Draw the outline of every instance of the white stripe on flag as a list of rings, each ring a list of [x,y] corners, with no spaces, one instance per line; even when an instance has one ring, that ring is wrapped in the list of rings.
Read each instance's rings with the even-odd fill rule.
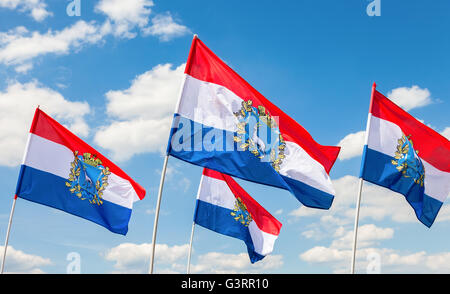
[[[251,236],[255,251],[259,254],[264,256],[269,254],[273,252],[274,244],[278,236],[267,233],[261,230],[253,220],[249,225],[249,231]]]
[[[198,193],[197,199],[208,203],[228,209],[233,210],[235,205],[236,199],[234,195],[231,191],[226,182],[218,179],[202,175],[201,186]]]
[[[186,74],[186,79],[177,113],[183,117],[204,125],[218,129],[233,132],[237,131],[237,126],[238,121],[233,113],[241,109],[243,100],[225,87],[219,85],[198,80]]]
[[[29,135],[29,143],[27,152],[24,157],[23,165],[67,179],[68,179],[70,172],[71,164],[74,160],[74,155],[72,151],[65,146],[46,139],[31,133]],[[132,209],[133,203],[138,197],[130,182],[112,173],[108,177],[108,185],[104,191],[102,197],[105,200],[127,208]]]
[[[310,155],[305,151],[300,146],[293,142],[286,141],[286,148],[285,152],[286,158],[282,163],[280,167],[280,174],[299,181],[324,192],[334,195],[335,193],[332,183],[329,176],[322,165],[310,157]]]

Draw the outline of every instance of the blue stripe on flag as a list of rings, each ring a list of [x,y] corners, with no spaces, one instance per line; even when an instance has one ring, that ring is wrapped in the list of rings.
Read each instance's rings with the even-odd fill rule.
[[[169,142],[168,153],[172,156],[187,162],[214,170],[249,181],[257,183],[284,189],[289,191],[305,206],[317,208],[328,209],[333,202],[334,196],[330,194],[310,186],[304,183],[279,174],[272,166],[270,162],[264,162],[250,152],[244,151],[237,146],[233,139],[236,133],[215,129],[184,118],[180,119],[180,124],[176,123],[178,115],[176,115],[174,122],[179,128],[172,128]],[[204,140],[213,133],[222,134],[215,137],[212,143],[222,147],[221,150],[209,150],[202,145]],[[174,137],[174,134],[178,131],[185,136]],[[184,142],[190,148],[187,150],[186,146],[182,147]],[[189,124],[187,127],[182,124]]]
[[[405,177],[397,170],[395,165],[391,164],[394,158],[380,152],[370,149],[367,145],[364,147],[363,158],[363,162],[361,170],[361,177],[366,181],[388,188],[405,196],[406,199],[413,208],[417,217],[422,223],[428,227],[431,227],[443,203],[436,199],[429,196],[424,193],[424,188],[414,182],[412,178]]]
[[[103,205],[92,204],[87,200],[81,200],[76,195],[71,193],[65,184],[67,180],[58,176],[26,166],[22,165],[19,178],[20,179],[16,194],[21,198],[44,205],[52,207],[94,222],[106,228],[115,233],[126,235],[132,210],[128,208],[103,200]]]
[[[199,200],[197,200],[196,210],[194,218],[195,223],[203,227],[224,235],[239,239],[245,242],[251,262],[254,263],[264,258],[265,256],[259,254],[254,251],[254,247],[248,227],[235,220],[231,214],[232,210],[218,206]]]

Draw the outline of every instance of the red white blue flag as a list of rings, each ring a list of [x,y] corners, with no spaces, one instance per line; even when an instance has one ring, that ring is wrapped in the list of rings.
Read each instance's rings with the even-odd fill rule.
[[[273,251],[274,244],[279,235],[282,224],[268,212],[258,203],[237,183],[230,176],[208,169],[204,169],[197,198],[197,203],[194,218],[194,222],[201,226],[221,234],[240,239],[246,243],[251,263],[257,262]]]
[[[125,235],[128,230],[128,225],[131,215],[133,203],[145,197],[145,190],[117,166],[68,130],[41,110],[37,109],[33,120],[16,190],[17,197],[52,207],[86,219],[105,227],[112,232]]]
[[[450,193],[450,142],[444,137],[419,121],[374,89],[368,120],[368,136],[364,151],[361,172],[361,177],[365,180],[403,194],[408,202],[413,208],[418,219],[428,227],[432,225],[443,203]]]
[[[168,149],[168,154],[188,162],[243,179],[288,190],[305,206],[316,208],[327,209],[331,206],[335,193],[329,176],[329,172],[337,158],[340,148],[332,146],[323,146],[317,143],[305,129],[263,96],[220,59],[196,37],[194,37],[185,72],[185,77],[180,100],[177,106],[171,132]]]

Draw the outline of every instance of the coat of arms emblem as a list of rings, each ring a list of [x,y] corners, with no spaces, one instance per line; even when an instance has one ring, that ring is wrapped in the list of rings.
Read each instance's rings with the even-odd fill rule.
[[[249,151],[263,162],[270,162],[273,168],[279,173],[281,163],[285,157],[285,153],[286,144],[282,136],[275,120],[267,111],[263,106],[254,107],[252,100],[242,101],[242,108],[234,114],[238,119],[239,121],[237,125],[237,134],[234,138],[234,141],[240,144],[240,148],[245,151]]]
[[[423,187],[424,184],[425,170],[424,166],[421,160],[418,156],[419,151],[414,150],[413,143],[409,136],[402,135],[402,137],[398,141],[397,149],[395,153],[395,159],[391,161],[393,165],[395,165],[397,170],[402,173],[404,177],[413,179],[415,183]]]
[[[252,220],[252,218],[249,212],[248,211],[246,206],[239,197],[237,197],[235,202],[234,209],[230,214],[232,215],[235,220],[239,222],[243,225],[247,227],[248,227]]]
[[[104,191],[108,184],[108,177],[111,173],[108,167],[104,167],[101,160],[89,153],[85,153],[81,155],[78,154],[78,151],[74,151],[74,160],[71,164],[70,174],[66,185],[71,193],[76,195],[80,200],[87,200],[92,204],[103,205],[102,196]]]

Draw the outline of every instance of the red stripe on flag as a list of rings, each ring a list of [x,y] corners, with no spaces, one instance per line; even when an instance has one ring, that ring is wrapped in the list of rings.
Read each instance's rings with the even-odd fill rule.
[[[219,180],[225,181],[224,174],[221,173],[217,171],[206,168],[204,168],[203,171],[203,175]]]
[[[212,170],[205,168],[203,171],[203,175],[220,180],[225,181],[232,192],[236,198],[240,198],[242,202],[246,205],[248,211],[260,230],[273,235],[279,235],[282,225],[279,221],[275,218],[256,201],[235,181],[232,177],[222,173]]]
[[[414,117],[377,91],[374,92],[371,108],[372,115],[379,118],[390,122],[397,125],[405,135],[410,137],[414,144],[414,149],[420,151],[417,155],[439,170],[446,172],[450,172],[450,141],[429,127],[425,125],[416,119]]]
[[[120,177],[129,181],[141,200],[145,197],[146,192],[144,188],[137,183],[116,165],[82,140],[75,135],[55,120],[38,108],[35,113],[30,131],[32,133],[46,139],[65,146],[72,151],[77,151],[81,154],[86,153],[90,153],[101,160],[104,166],[107,166],[111,172]]]
[[[220,85],[228,89],[244,100],[251,99],[254,107],[264,106],[271,116],[279,117],[279,127],[284,139],[296,143],[300,146],[313,158],[324,166],[328,174],[337,159],[341,147],[331,146],[325,146],[318,144],[306,130],[293,119],[286,114],[268,100],[241,77],[212,52],[202,41],[195,37],[192,44],[187,63],[185,73],[199,80]]]

